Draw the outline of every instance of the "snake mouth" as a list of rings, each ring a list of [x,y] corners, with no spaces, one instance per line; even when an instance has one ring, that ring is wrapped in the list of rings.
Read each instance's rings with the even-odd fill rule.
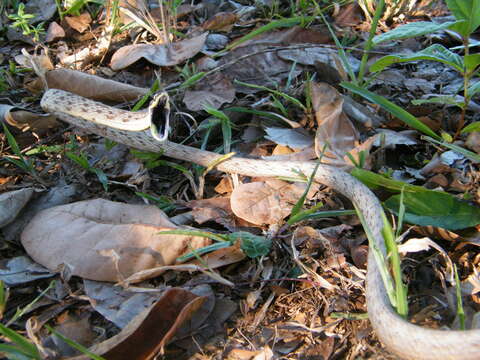
[[[170,128],[170,101],[169,96],[165,91],[154,96],[154,98],[150,104],[148,110],[148,115],[150,122],[150,131],[152,136],[158,141],[162,142],[167,140]]]

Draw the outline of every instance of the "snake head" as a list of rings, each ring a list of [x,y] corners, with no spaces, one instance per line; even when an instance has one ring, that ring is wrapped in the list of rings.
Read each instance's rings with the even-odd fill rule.
[[[170,100],[169,96],[166,92],[162,92],[155,95],[149,106],[148,110],[148,114],[150,119],[150,130],[152,135],[157,141],[162,142],[167,141],[170,128]]]

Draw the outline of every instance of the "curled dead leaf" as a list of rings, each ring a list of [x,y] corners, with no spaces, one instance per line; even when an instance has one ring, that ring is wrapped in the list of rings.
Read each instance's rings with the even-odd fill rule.
[[[27,252],[33,259],[51,270],[56,271],[62,265],[67,266],[72,274],[88,279],[100,281],[120,281],[134,273],[147,269],[175,263],[176,258],[194,249],[208,245],[210,241],[204,237],[181,235],[159,235],[158,232],[177,228],[161,210],[154,206],[124,204],[100,199],[95,199],[59,206],[42,211],[35,216],[21,234],[21,241]]]
[[[205,106],[209,106],[218,109],[225,103],[231,103],[235,98],[235,89],[231,81],[223,74],[219,72],[201,80],[194,88],[193,90],[186,90],[183,101],[189,110],[196,111],[203,110]]]
[[[208,32],[204,33],[191,39],[184,40],[169,44],[153,45],[155,44],[138,44],[125,46],[116,51],[111,60],[110,66],[113,70],[117,71],[125,68],[129,66],[142,58],[144,58],[150,62],[159,66],[170,66],[177,65],[194,56],[203,48]]]
[[[27,203],[30,199],[33,193],[33,188],[25,188],[18,190],[4,193],[0,195],[0,228],[12,222],[20,211]]]
[[[315,140],[315,149],[317,156],[321,156],[324,146],[329,145],[324,155],[332,159],[337,159],[343,162],[343,156],[357,146],[358,132],[350,120],[343,112],[343,99],[340,93],[332,86],[326,83],[311,83],[312,103],[318,125]]]
[[[38,133],[42,133],[49,129],[58,127],[59,125],[55,116],[48,114],[39,114],[9,105],[0,104],[0,120],[3,121],[12,126],[23,131],[29,130]]]
[[[134,86],[92,75],[79,71],[67,69],[56,69],[46,73],[46,80],[48,87],[68,91],[84,97],[99,101],[112,101],[117,102],[134,101],[148,93],[149,89]]]
[[[229,32],[232,28],[235,22],[237,21],[238,17],[235,13],[229,12],[219,12],[209,19],[203,23],[202,27],[204,30],[219,31]]]
[[[207,298],[203,296],[198,296],[189,291],[178,288],[173,288],[166,291],[164,295],[151,307],[140,314],[136,317],[118,334],[101,343],[90,348],[89,351],[110,360],[121,360],[125,359],[134,360],[146,360],[153,359],[158,352],[162,353],[165,345],[169,342],[179,329],[202,305]],[[72,360],[85,360],[90,358],[85,354],[71,359]]]
[[[294,184],[279,180],[269,179],[265,181],[242,184],[234,189],[231,195],[231,206],[232,210],[235,215],[256,225],[269,224],[276,224],[289,215],[293,207],[304,191]]]

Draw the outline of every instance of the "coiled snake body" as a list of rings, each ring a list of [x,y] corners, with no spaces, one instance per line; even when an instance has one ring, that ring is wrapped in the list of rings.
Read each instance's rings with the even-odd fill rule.
[[[366,295],[369,319],[379,339],[391,352],[405,359],[480,359],[480,330],[454,331],[447,331],[423,328],[412,324],[398,316],[390,304],[379,270],[372,251],[368,254],[368,266]],[[144,112],[131,112],[118,109],[57,89],[49,89],[43,96],[41,105],[44,110],[55,115],[60,119],[122,144],[142,150],[154,152],[162,152],[165,156],[190,162],[207,167],[221,158],[218,154],[174,143],[167,140],[160,142],[153,138],[146,124],[146,116]],[[372,233],[377,247],[385,254],[385,247],[381,231],[383,226],[381,205],[375,195],[364,185],[347,173],[323,164],[316,170],[315,181],[330,187],[349,198],[362,213]],[[239,157],[233,157],[219,162],[216,168],[221,171],[249,176],[264,177],[269,176],[296,177],[299,171],[307,176],[312,175],[316,164],[312,162],[258,160]]]

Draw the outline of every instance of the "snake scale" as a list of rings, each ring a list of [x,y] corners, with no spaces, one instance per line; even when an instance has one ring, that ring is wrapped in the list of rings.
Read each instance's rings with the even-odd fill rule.
[[[160,152],[169,157],[194,163],[206,167],[218,161],[217,169],[224,172],[257,177],[296,177],[299,171],[309,177],[317,166],[314,162],[294,161],[276,161],[260,160],[234,156],[228,159],[219,161],[221,155],[168,141],[156,141],[146,125],[146,112],[131,112],[112,107],[57,89],[46,90],[40,104],[44,110],[55,115],[62,120],[119,143],[145,151]],[[452,331],[429,329],[412,324],[398,316],[390,304],[373,251],[369,251],[366,294],[369,319],[379,339],[389,351],[405,359],[480,359],[480,330]],[[385,247],[381,231],[383,226],[381,205],[375,195],[364,185],[346,172],[323,164],[316,170],[315,181],[330,187],[350,199],[361,211],[372,233],[377,247],[385,254]]]

